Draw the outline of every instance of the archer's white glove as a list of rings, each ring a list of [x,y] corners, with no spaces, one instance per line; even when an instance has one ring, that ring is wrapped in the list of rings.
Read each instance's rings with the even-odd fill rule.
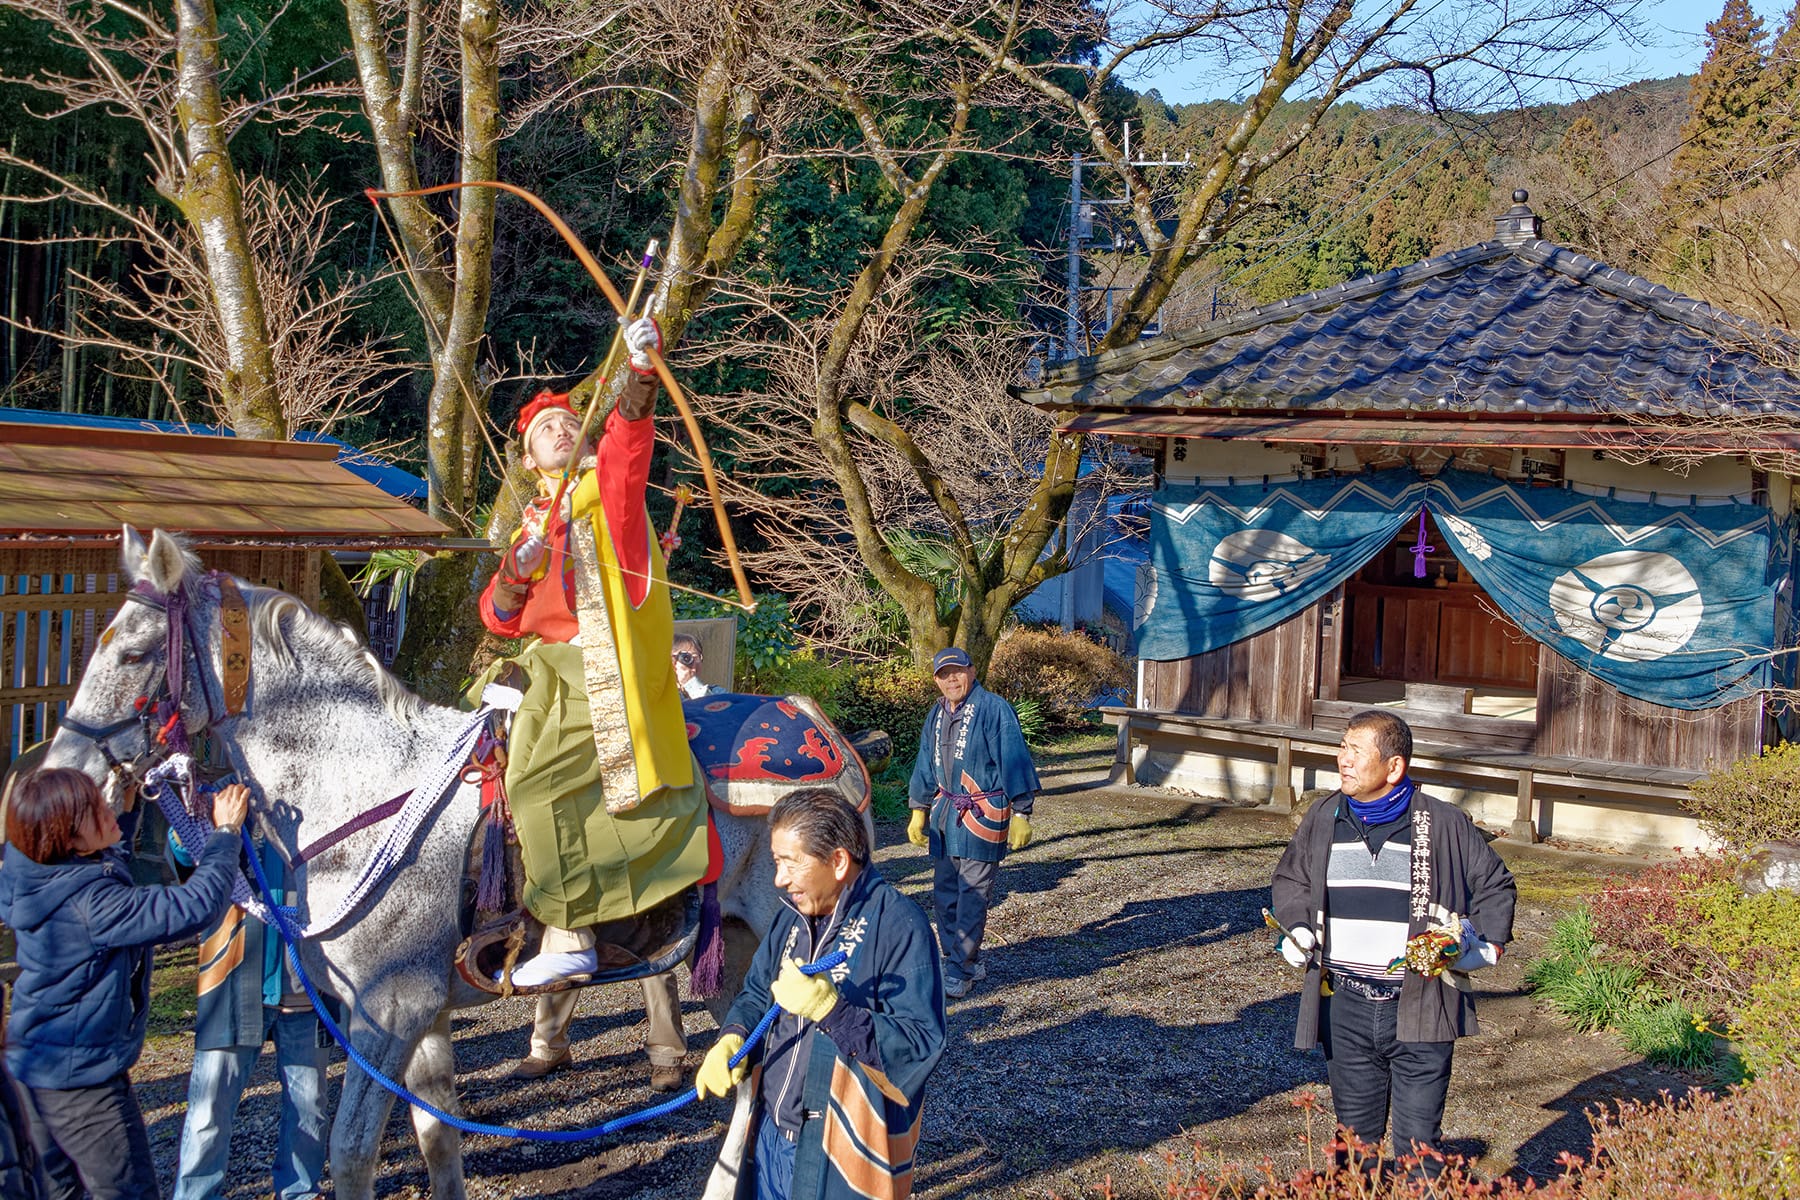
[[[661,352],[661,332],[652,317],[641,317],[627,325],[624,330],[624,340],[629,352],[629,361],[632,368],[640,373],[650,373],[653,369],[653,363],[649,351],[653,349]]]
[[[1467,973],[1496,965],[1504,948],[1488,942],[1476,931],[1469,918],[1462,918],[1461,923],[1461,941],[1459,954],[1451,968],[1458,972]]]
[[[523,575],[533,575],[543,560],[546,548],[544,541],[535,534],[527,534],[516,546],[513,553],[514,564]]]
[[[1309,927],[1303,925],[1293,928],[1291,937],[1284,936],[1278,940],[1277,949],[1287,963],[1298,970],[1307,967],[1309,953],[1317,945],[1315,936]]]

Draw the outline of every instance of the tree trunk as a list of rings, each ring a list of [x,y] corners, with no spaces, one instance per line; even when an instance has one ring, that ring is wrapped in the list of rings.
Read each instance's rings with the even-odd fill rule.
[[[484,553],[453,553],[434,556],[420,570],[409,595],[407,628],[394,664],[394,671],[428,701],[451,705],[459,699],[471,674],[470,668],[484,637],[476,602],[479,592],[499,563],[496,555]]]
[[[213,0],[177,0],[177,108],[185,141],[185,174],[172,198],[198,233],[214,305],[226,345],[227,377],[218,382],[229,423],[238,435],[278,440],[286,437],[285,418],[281,406],[266,319],[244,216],[239,181],[230,157],[219,92],[218,23]]]

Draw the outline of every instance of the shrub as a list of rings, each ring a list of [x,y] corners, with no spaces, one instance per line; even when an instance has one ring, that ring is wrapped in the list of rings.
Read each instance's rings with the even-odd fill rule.
[[[839,723],[838,700],[854,676],[857,667],[850,664],[834,664],[821,659],[813,650],[803,650],[796,653],[780,666],[758,674],[759,682],[769,695],[803,695],[815,700],[835,723]]]
[[[1660,989],[1712,1019],[1720,1020],[1739,1046],[1746,1069],[1762,1073],[1784,1064],[1800,1064],[1800,896],[1783,888],[1747,895],[1738,880],[1739,860],[1727,855],[1695,855],[1605,885],[1593,900],[1593,933],[1614,946],[1613,954],[1639,966]]]
[[[1036,700],[1051,727],[1067,727],[1080,724],[1087,707],[1105,692],[1126,690],[1132,678],[1124,658],[1081,633],[1021,627],[1002,639],[993,655],[984,685],[1018,705],[1021,701]]]
[[[679,619],[733,616],[737,622],[734,663],[734,686],[742,692],[769,693],[776,691],[770,682],[788,663],[796,647],[797,639],[787,598],[778,594],[766,594],[757,598],[754,610],[747,613],[736,607],[711,598],[680,592],[673,600],[674,615]]]
[[[905,660],[887,660],[858,668],[837,694],[838,722],[847,735],[869,729],[884,729],[894,740],[894,759],[909,771],[916,755],[922,724],[931,705],[940,697],[929,673]]]
[[[1321,1118],[1319,1099],[1309,1092],[1294,1103],[1305,1110],[1309,1129],[1300,1136],[1313,1160],[1312,1168],[1283,1179],[1266,1160],[1259,1169],[1246,1170],[1198,1147],[1190,1157],[1168,1154],[1153,1169],[1158,1177],[1155,1193],[1176,1200],[1315,1200],[1514,1200],[1527,1195],[1545,1200],[1773,1200],[1800,1197],[1800,1072],[1784,1069],[1720,1095],[1700,1090],[1680,1099],[1667,1096],[1649,1103],[1627,1101],[1587,1114],[1593,1133],[1593,1154],[1587,1159],[1563,1155],[1563,1174],[1545,1183],[1479,1179],[1454,1156],[1436,1180],[1414,1180],[1380,1160],[1372,1149],[1359,1143],[1316,1142],[1310,1131]],[[1321,1162],[1323,1150],[1346,1149],[1350,1164],[1333,1169]]]
[[[1692,807],[1702,828],[1720,844],[1743,850],[1771,841],[1800,841],[1800,744],[1782,743],[1755,757],[1743,758],[1691,785]]]
[[[1620,1021],[1620,1031],[1628,1048],[1651,1063],[1684,1070],[1702,1071],[1712,1067],[1716,1057],[1715,1038],[1709,1027],[1684,1004],[1675,999],[1641,1003],[1628,1009]]]
[[[1696,956],[1690,933],[1694,920],[1689,901],[1695,892],[1715,881],[1730,882],[1736,876],[1731,862],[1719,855],[1688,855],[1671,862],[1658,864],[1630,876],[1618,876],[1606,880],[1590,902],[1593,939],[1611,948],[1616,954],[1641,967],[1647,978],[1667,990],[1683,995],[1690,990],[1696,972]]]
[[[1530,964],[1525,973],[1526,984],[1566,1016],[1577,1030],[1592,1031],[1619,1025],[1638,1001],[1643,978],[1633,966],[1605,961],[1595,940],[1591,917],[1584,907],[1561,917],[1553,928],[1544,956]]]
[[[1045,739],[1049,730],[1049,723],[1040,701],[1031,696],[1012,703],[1025,740],[1032,745],[1040,745]]]

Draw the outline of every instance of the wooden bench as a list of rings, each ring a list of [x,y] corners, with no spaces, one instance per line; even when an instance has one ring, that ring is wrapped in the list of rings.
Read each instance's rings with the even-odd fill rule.
[[[1702,772],[1532,754],[1506,745],[1488,749],[1416,740],[1410,773],[1421,782],[1503,784],[1517,797],[1511,835],[1525,841],[1539,841],[1538,831],[1548,822],[1555,794],[1582,794],[1589,802],[1604,805],[1680,805],[1688,799],[1688,787]],[[1335,771],[1336,754],[1346,714],[1323,717],[1333,728],[1308,728],[1225,718],[1211,718],[1116,706],[1101,707],[1101,717],[1118,731],[1111,781],[1137,783],[1131,752],[1133,743],[1151,734],[1162,734],[1196,742],[1257,749],[1272,754],[1275,779],[1268,806],[1291,813],[1298,799],[1291,780],[1295,759],[1328,762]],[[1415,713],[1396,711],[1412,723]],[[1486,722],[1500,719],[1475,717],[1469,720]]]

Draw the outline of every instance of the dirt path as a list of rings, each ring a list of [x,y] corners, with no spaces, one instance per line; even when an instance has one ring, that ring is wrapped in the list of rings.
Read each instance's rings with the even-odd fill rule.
[[[989,923],[990,979],[950,1009],[950,1044],[930,1090],[915,1194],[926,1198],[1091,1196],[1110,1178],[1117,1196],[1156,1195],[1154,1166],[1167,1153],[1187,1161],[1196,1142],[1246,1164],[1271,1156],[1284,1171],[1302,1165],[1295,1096],[1324,1084],[1322,1058],[1291,1049],[1297,977],[1280,964],[1260,919],[1273,866],[1289,834],[1288,818],[1103,785],[1104,758],[1090,754],[1048,764],[1034,844],[1001,870],[1003,895]],[[1460,1044],[1445,1133],[1487,1170],[1553,1174],[1559,1151],[1586,1149],[1586,1105],[1686,1086],[1683,1079],[1646,1067],[1610,1037],[1572,1034],[1520,991],[1522,967],[1540,949],[1556,913],[1590,887],[1610,861],[1531,848],[1508,853],[1523,887],[1516,943],[1500,968],[1478,977],[1484,1036]],[[591,1124],[648,1103],[636,986],[590,991],[574,1026],[576,1068],[523,1086],[505,1075],[526,1044],[530,1008],[521,1001],[498,1003],[456,1021],[462,1099],[468,1115],[481,1120],[562,1127]],[[478,1199],[524,1196],[620,1199],[697,1196],[722,1129],[723,1102],[692,1107],[621,1142],[570,1148],[468,1138],[469,1195]],[[137,1075],[167,1184],[172,1171],[191,1039],[166,1038],[153,1045]],[[276,1094],[266,1055],[234,1142],[231,1197],[267,1194]],[[424,1172],[403,1116],[391,1120],[380,1195],[425,1195]],[[907,893],[925,900],[930,870],[895,823],[881,828],[880,868]],[[713,1037],[712,1022],[698,1004],[686,1005],[691,1069]]]

